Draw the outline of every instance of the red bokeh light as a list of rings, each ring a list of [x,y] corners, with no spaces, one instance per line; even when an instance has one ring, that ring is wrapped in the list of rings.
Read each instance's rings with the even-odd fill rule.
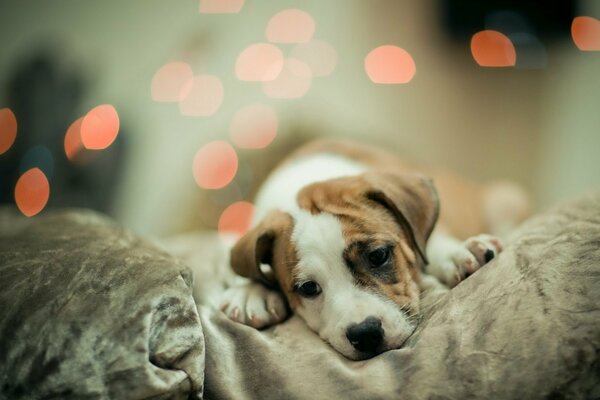
[[[82,117],[72,123],[68,129],[65,135],[64,142],[64,148],[66,156],[69,160],[73,161],[83,146],[81,139],[81,126],[84,118]]]
[[[244,107],[236,112],[230,124],[230,130],[231,138],[234,144],[239,147],[256,149],[263,148],[270,144],[277,134],[278,124],[277,114],[273,108],[263,104],[252,104]]]
[[[151,87],[151,93],[153,100],[161,102],[176,102],[181,100],[184,94],[183,91],[184,87],[193,79],[193,72],[191,67],[189,64],[182,62],[172,62],[161,67],[155,74],[152,80]]]
[[[583,51],[600,51],[600,20],[587,16],[578,16],[572,21],[571,31],[572,37],[574,42],[579,49]]]
[[[516,65],[516,53],[514,45],[507,36],[497,31],[491,30],[484,30],[474,34],[471,40],[471,51],[474,59],[480,66],[487,67],[509,67]]]
[[[402,84],[410,82],[413,78],[416,72],[416,65],[411,55],[405,50],[399,47],[391,45],[384,45],[374,49],[366,56],[364,64],[368,76],[374,83],[383,84]]]
[[[15,116],[11,109],[7,108],[2,108],[4,109],[0,109],[0,154],[2,154],[9,150],[13,144],[16,138],[17,130],[17,121]]]
[[[239,201],[228,206],[222,213],[218,222],[218,230],[223,240],[228,241],[231,237],[238,238],[245,234],[249,230],[254,212],[254,205],[245,201]]]
[[[285,59],[284,67],[278,77],[273,81],[263,83],[263,91],[269,98],[288,99],[293,99],[302,97],[307,93],[311,86],[312,80],[312,72],[309,66],[299,60],[292,58]]]
[[[268,40],[275,43],[302,43],[310,41],[315,31],[315,21],[311,15],[304,11],[296,9],[288,9],[275,14],[269,21],[265,33]]]
[[[30,217],[35,215],[42,211],[49,199],[50,189],[48,180],[43,172],[38,168],[32,168],[24,173],[18,180],[15,187],[15,202],[20,211],[26,216]]]
[[[81,134],[81,140],[85,148],[93,150],[99,150],[104,149],[111,145],[117,137],[120,123],[118,113],[112,105],[106,104],[95,107],[86,114],[83,119],[80,130]]]
[[[179,107],[181,114],[188,116],[210,116],[216,113],[222,104],[224,96],[224,90],[222,82],[218,77],[210,75],[198,75],[186,84],[183,90],[183,95],[182,99],[179,103]]]
[[[336,66],[338,57],[335,48],[330,44],[324,41],[318,40],[312,40],[309,42],[296,45],[291,52],[291,57],[301,61],[308,65],[310,68],[314,77],[320,77],[330,75],[334,70]]]
[[[265,43],[257,43],[249,46],[241,52],[237,59],[235,69],[236,76],[239,80],[246,81],[271,81],[277,78],[283,68],[284,62],[282,51],[277,47],[273,45]]]
[[[244,0],[200,0],[199,7],[199,12],[202,13],[212,14],[215,13],[235,13],[239,12],[242,8],[244,4]]]
[[[229,184],[236,175],[238,167],[238,159],[237,154],[233,147],[227,143],[222,141],[213,141],[201,147],[196,154],[193,161],[193,175],[196,182],[200,187],[207,189],[219,189]]]

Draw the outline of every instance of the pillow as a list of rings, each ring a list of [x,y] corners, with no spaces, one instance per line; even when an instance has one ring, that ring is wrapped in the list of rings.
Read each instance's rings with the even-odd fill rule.
[[[485,399],[600,398],[600,194],[565,204],[556,209],[532,219],[516,232],[501,254],[488,265],[452,289],[431,317],[422,323],[405,347],[386,352],[366,361],[350,361],[336,352],[315,334],[296,316],[267,330],[259,331],[229,320],[220,312],[205,304],[199,307],[206,343],[206,364],[205,393],[208,398],[311,399],[456,399],[479,398]],[[206,250],[204,259],[187,257],[200,280],[209,280],[215,267],[207,268]]]
[[[111,398],[183,398],[201,397],[204,377],[204,344],[202,331],[192,294],[192,277],[188,268],[167,254],[157,249],[105,218],[91,211],[55,211],[28,219],[7,208],[0,210],[0,398]]]

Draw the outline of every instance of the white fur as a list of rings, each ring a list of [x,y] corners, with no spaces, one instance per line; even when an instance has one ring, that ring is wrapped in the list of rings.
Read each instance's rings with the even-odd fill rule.
[[[334,154],[324,153],[319,153],[300,158],[289,163],[274,171],[265,182],[257,195],[255,203],[255,213],[253,219],[253,226],[260,222],[270,210],[277,209],[288,212],[299,210],[296,199],[299,191],[304,187],[312,183],[340,177],[356,175],[366,171],[366,167],[359,163]]]
[[[309,326],[336,349],[347,357],[355,359],[361,356],[348,341],[346,334],[349,325],[362,323],[368,316],[373,316],[381,320],[384,331],[384,347],[388,349],[399,347],[413,331],[414,327],[398,305],[386,298],[356,285],[354,279],[343,258],[343,252],[346,246],[341,224],[335,216],[325,213],[313,215],[303,209],[293,213],[295,222],[292,239],[296,247],[299,260],[296,270],[295,278],[296,282],[313,281],[319,284],[322,290],[321,294],[313,298],[301,298],[301,305],[296,310]]]

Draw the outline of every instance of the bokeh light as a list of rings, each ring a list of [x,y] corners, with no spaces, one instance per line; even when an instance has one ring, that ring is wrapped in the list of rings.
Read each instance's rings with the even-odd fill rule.
[[[310,42],[298,44],[294,47],[290,53],[291,57],[301,61],[308,65],[312,71],[313,77],[321,77],[330,75],[334,71],[337,64],[338,55],[334,47],[330,44],[324,41],[318,40],[311,40]]]
[[[484,30],[474,34],[471,40],[471,51],[474,58],[478,65],[485,67],[509,67],[516,65],[516,53],[514,45],[508,37],[500,32],[493,30]]]
[[[218,231],[223,241],[230,242],[234,239],[240,237],[243,235],[249,230],[254,212],[254,205],[245,201],[238,201],[228,206],[222,213],[218,222]]]
[[[213,141],[201,147],[197,152],[193,161],[193,175],[196,182],[200,187],[207,189],[219,189],[229,184],[235,176],[238,168],[238,160],[237,153],[231,145],[223,141]]]
[[[277,78],[283,68],[284,62],[282,51],[276,46],[266,43],[257,43],[249,46],[242,51],[238,57],[236,62],[235,69],[236,76],[239,80],[246,81],[271,81]]]
[[[17,130],[17,121],[15,116],[11,109],[7,108],[2,108],[0,111],[0,154],[2,154],[9,150],[13,144],[16,138]]]
[[[179,107],[181,114],[188,116],[210,116],[214,114],[218,111],[222,104],[224,96],[224,90],[222,82],[218,77],[211,75],[198,75],[186,84],[183,90],[183,95],[182,99],[179,103]]]
[[[231,139],[236,146],[243,148],[259,149],[268,146],[276,136],[278,127],[278,120],[276,112],[273,108],[263,104],[250,104],[237,111],[232,120],[230,126],[230,131]]]
[[[289,58],[285,60],[283,69],[277,78],[272,81],[263,83],[263,91],[269,98],[286,99],[290,99],[301,98],[307,93],[311,86],[312,80],[312,72],[309,66],[301,61],[293,58]]]
[[[64,149],[66,156],[69,160],[73,161],[80,150],[82,149],[83,145],[81,139],[81,125],[83,120],[83,116],[74,121],[67,130],[64,140]]]
[[[587,16],[579,16],[573,19],[571,27],[571,32],[573,40],[578,49],[584,51],[600,51],[600,20]]]
[[[244,0],[200,0],[199,9],[200,13],[214,14],[219,13],[235,13],[239,12],[242,8],[244,4]]]
[[[161,67],[155,74],[152,80],[151,87],[151,95],[153,100],[160,102],[176,102],[182,99],[184,87],[193,79],[193,72],[191,66],[184,62],[172,62]]]
[[[279,43],[302,43],[310,41],[315,31],[315,22],[312,16],[306,12],[298,9],[287,9],[275,14],[269,21],[265,33],[266,37],[270,42]]]
[[[374,83],[383,84],[402,84],[410,82],[413,78],[416,72],[416,65],[411,55],[405,50],[399,47],[391,45],[384,45],[374,49],[366,56],[364,64],[367,75]]]
[[[15,189],[15,202],[20,211],[26,216],[30,217],[35,215],[43,210],[49,198],[50,188],[48,180],[43,172],[38,168],[33,168],[21,175],[16,184]]]
[[[108,104],[104,104],[93,108],[84,116],[80,129],[82,142],[84,147],[91,150],[101,150],[106,148],[112,144],[118,135],[119,127],[119,117],[117,112],[113,106]]]

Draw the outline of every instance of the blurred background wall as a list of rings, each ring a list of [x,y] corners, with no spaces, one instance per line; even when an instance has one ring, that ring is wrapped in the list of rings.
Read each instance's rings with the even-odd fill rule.
[[[139,1],[11,0],[0,3],[0,34],[3,40],[0,62],[0,108],[13,111],[18,125],[15,143],[0,156],[2,202],[15,205],[13,191],[18,178],[30,167],[38,167],[49,177],[50,197],[46,207],[81,206],[103,210],[138,232],[150,235],[167,235],[192,229],[216,227],[226,207],[240,201],[249,201],[267,170],[291,148],[307,138],[325,136],[347,137],[383,145],[411,159],[449,167],[478,180],[510,178],[529,188],[539,209],[566,198],[600,187],[600,51],[581,51],[572,35],[572,21],[580,15],[600,19],[600,3],[592,0],[532,3],[523,15],[513,1],[491,1],[482,12],[477,1],[315,0],[293,1],[223,0]],[[111,105],[119,116],[118,138],[104,150],[81,150],[78,157],[67,158],[63,149],[65,134],[73,122],[99,105]],[[400,84],[378,84],[370,78],[364,62],[371,51],[387,44],[403,49],[415,63],[414,76]],[[480,66],[470,44],[474,34],[490,28],[508,37],[517,52],[514,66]],[[242,52],[258,42],[279,50],[284,59],[301,60],[267,72],[276,82],[241,81],[240,76],[255,67],[239,65]],[[212,158],[221,147],[202,147],[215,141],[224,141],[240,160],[232,181],[219,189],[203,189],[199,169],[227,161]],[[237,112],[252,104],[277,121],[275,139],[264,147],[252,149],[231,135],[236,118],[242,127],[255,124],[254,135],[273,128],[256,111],[255,120],[241,117]],[[187,96],[197,96],[195,104],[181,99],[167,102],[169,85],[184,86]],[[305,44],[279,43],[296,30],[306,33]],[[195,95],[187,67],[196,76],[211,76]],[[273,17],[287,10],[295,10],[279,29]],[[593,47],[599,27],[586,30]],[[245,219],[243,206],[229,218]],[[250,56],[250,63],[268,56],[263,53]]]

